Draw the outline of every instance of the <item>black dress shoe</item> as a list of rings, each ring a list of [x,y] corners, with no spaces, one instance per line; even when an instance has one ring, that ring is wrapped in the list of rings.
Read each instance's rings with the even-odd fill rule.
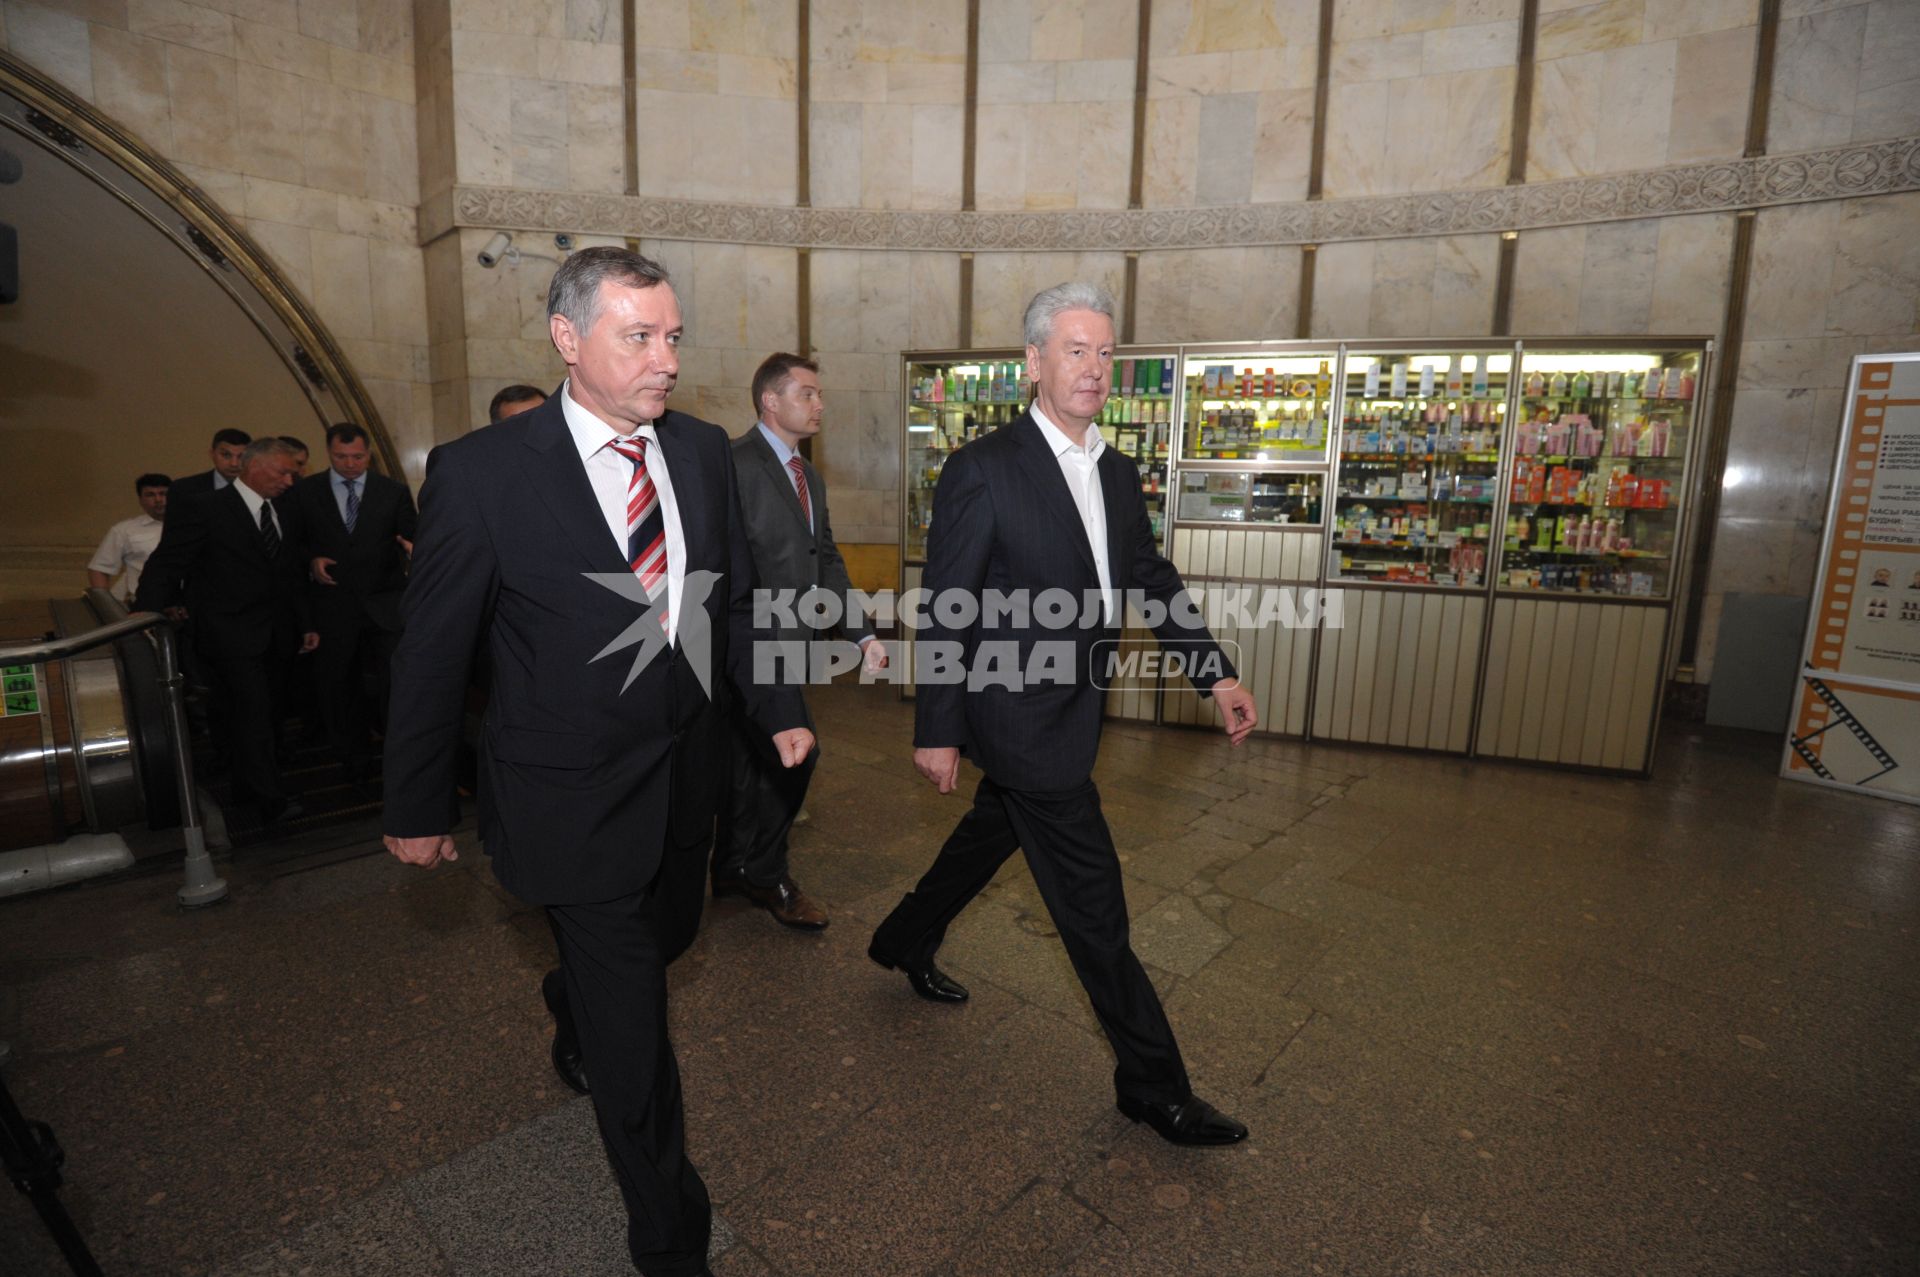
[[[917,995],[926,1000],[939,1003],[954,1004],[966,1002],[970,996],[967,989],[942,971],[929,959],[922,963],[894,962],[870,946],[868,954],[871,960],[884,968],[900,971],[906,975],[909,985]]]
[[[1166,1140],[1177,1145],[1194,1146],[1219,1146],[1237,1143],[1247,1138],[1248,1130],[1244,1124],[1221,1113],[1206,1101],[1194,1096],[1182,1104],[1157,1103],[1120,1095],[1117,1100],[1117,1110],[1136,1123],[1144,1121]]]
[[[555,969],[543,979],[542,988],[543,999],[555,1021],[555,1032],[551,1052],[553,1066],[561,1081],[579,1095],[588,1095],[590,1090],[578,1037],[564,993],[559,971]]]

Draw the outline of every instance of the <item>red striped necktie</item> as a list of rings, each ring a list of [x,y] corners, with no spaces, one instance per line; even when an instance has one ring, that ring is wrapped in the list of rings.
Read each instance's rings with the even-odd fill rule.
[[[811,528],[811,518],[809,494],[803,463],[798,456],[789,458],[786,464],[791,474],[803,516],[809,528]]]
[[[633,464],[627,501],[628,563],[643,584],[649,603],[659,603],[667,588],[668,567],[664,518],[656,488],[648,472],[646,461],[648,439],[636,434],[628,437],[617,437],[608,445]]]

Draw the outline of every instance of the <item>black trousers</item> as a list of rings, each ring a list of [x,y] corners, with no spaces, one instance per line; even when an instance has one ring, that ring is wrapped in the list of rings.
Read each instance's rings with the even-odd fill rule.
[[[284,704],[285,690],[293,656],[276,651],[254,655],[238,655],[202,647],[199,662],[212,692],[212,714],[220,720],[216,743],[225,752],[233,782],[235,802],[254,803],[271,813],[287,801],[276,754],[276,730]]]
[[[803,804],[818,759],[817,750],[796,768],[781,767],[767,736],[743,717],[733,714],[731,728],[731,783],[716,842],[712,869],[715,880],[740,874],[756,886],[773,887],[789,872],[789,841],[793,824]]]
[[[876,955],[897,965],[931,960],[954,918],[984,888],[1015,849],[1024,849],[1028,866],[1116,1057],[1115,1086],[1119,1094],[1153,1102],[1185,1102],[1192,1091],[1175,1038],[1154,988],[1130,946],[1128,918],[1118,858],[1092,780],[1072,790],[1052,792],[1020,791],[983,777],[970,811],[962,818],[926,874],[877,929],[872,945]]]
[[[682,1088],[667,1026],[667,966],[695,939],[704,897],[706,844],[667,849],[656,882],[642,892],[604,903],[548,906],[547,913],[557,943],[566,998],[588,1067],[597,1122],[627,1208],[629,1249],[637,1269],[648,1277],[687,1277],[705,1270],[711,1219],[709,1191],[686,1155]]]
[[[384,630],[364,615],[329,620],[320,627],[321,643],[313,655],[315,685],[320,714],[332,749],[351,768],[362,768],[370,757],[369,725],[384,727],[392,655],[400,635]]]

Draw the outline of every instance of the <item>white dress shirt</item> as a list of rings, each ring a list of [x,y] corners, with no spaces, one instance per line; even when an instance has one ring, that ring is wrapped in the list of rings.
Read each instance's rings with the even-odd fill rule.
[[[628,546],[628,494],[633,472],[633,463],[609,446],[615,438],[629,438],[572,399],[569,380],[561,389],[564,418],[620,557],[625,560]],[[646,470],[656,489],[665,529],[667,564],[668,641],[676,641],[687,556],[686,547],[666,458],[653,425],[648,422],[633,433],[649,441],[645,453]]]
[[[117,597],[129,602],[134,597],[145,562],[158,544],[164,527],[162,521],[143,514],[118,522],[111,527],[88,565],[89,570],[101,573],[111,578],[125,571]]]
[[[1031,414],[1058,463],[1081,518],[1096,567],[1105,620],[1110,624],[1117,613],[1117,603],[1110,578],[1103,486],[1098,471],[1098,461],[1106,446],[1098,425],[1088,424],[1082,445],[1076,445],[1048,419],[1036,401],[1030,407]]]

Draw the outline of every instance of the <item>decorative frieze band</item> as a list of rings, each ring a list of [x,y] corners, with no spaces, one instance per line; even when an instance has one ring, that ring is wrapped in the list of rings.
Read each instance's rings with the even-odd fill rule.
[[[537,230],[795,247],[974,252],[1144,250],[1293,244],[1482,233],[1802,203],[1920,189],[1920,136],[1817,150],[1513,186],[1389,196],[1181,209],[984,212],[799,208],[465,186],[421,209],[423,241],[460,227]]]

